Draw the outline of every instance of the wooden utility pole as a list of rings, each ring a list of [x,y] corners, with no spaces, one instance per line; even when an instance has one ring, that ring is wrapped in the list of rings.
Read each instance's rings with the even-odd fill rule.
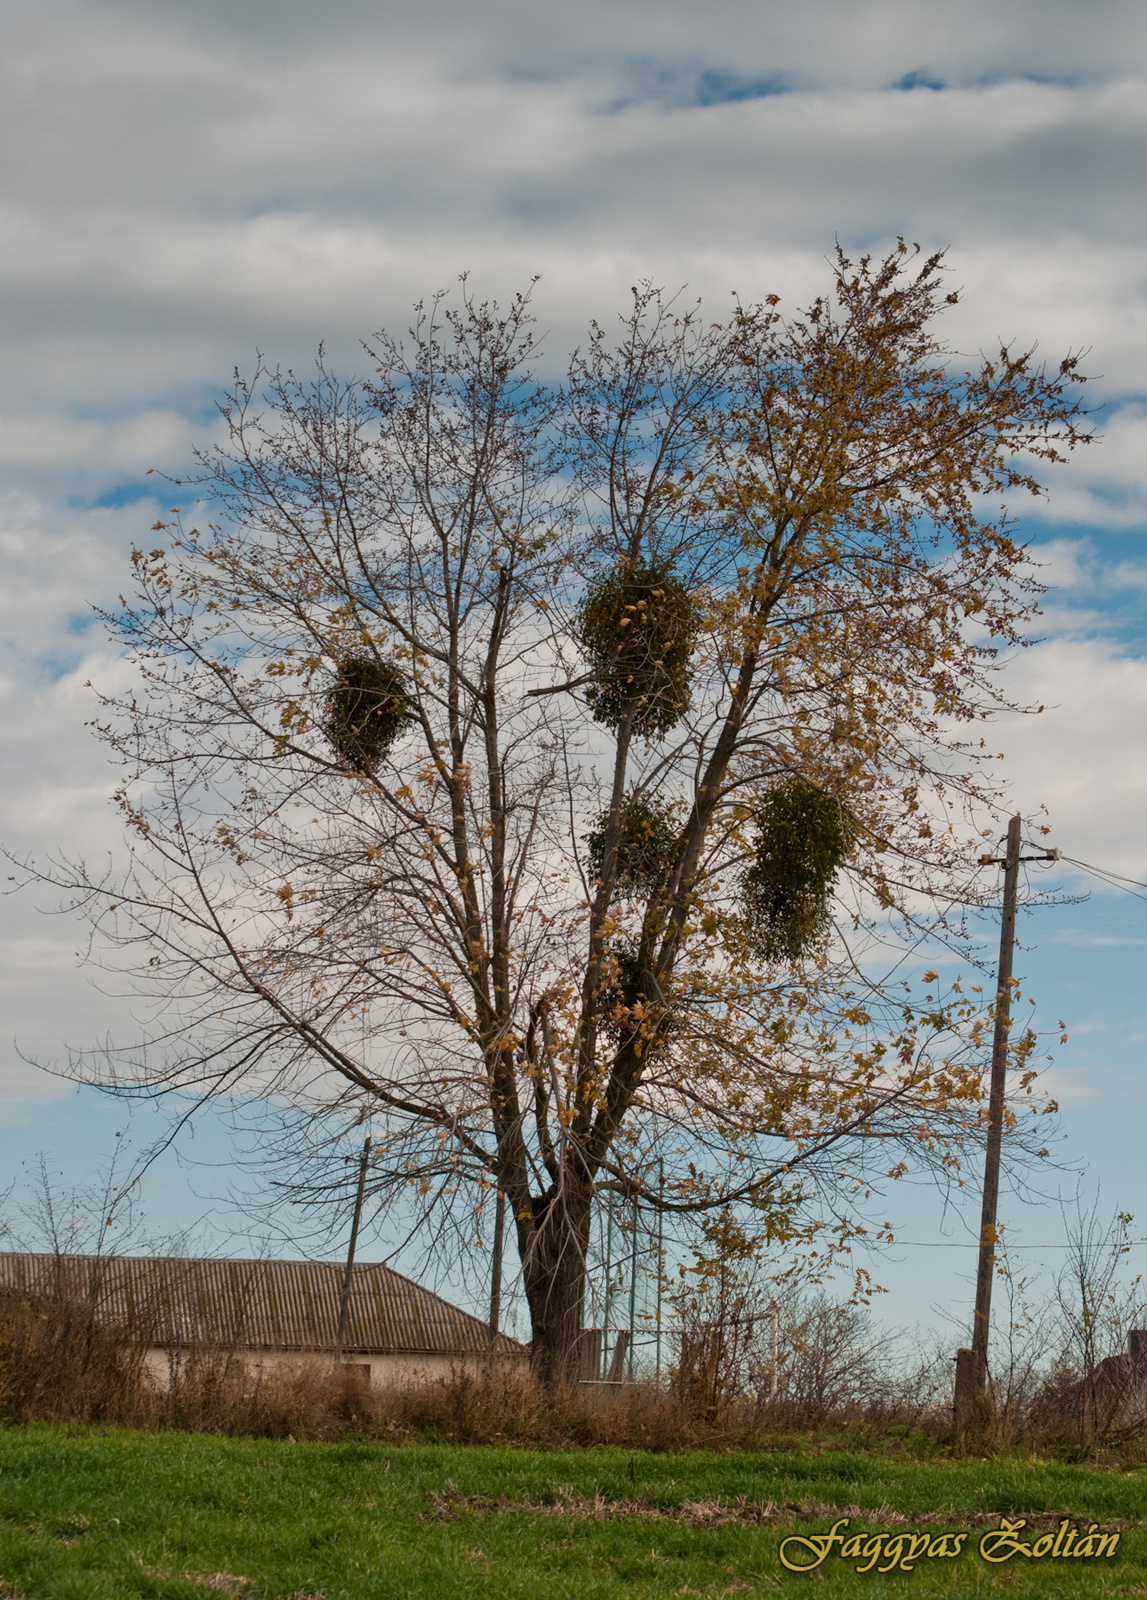
[[[496,1195],[489,1323],[489,1350],[494,1351],[500,1327],[500,1311],[503,1263],[505,1212],[505,1195],[499,1188]]]
[[[638,1229],[639,1223],[638,1200],[635,1192],[632,1204],[631,1276],[629,1298],[629,1316],[630,1334],[628,1354],[628,1381],[632,1383],[634,1375],[635,1316],[636,1298],[636,1274],[638,1251]]]
[[[360,1159],[357,1189],[347,1258],[340,1300],[336,1340],[337,1359],[341,1361],[345,1336],[351,1282],[364,1196],[371,1143],[371,1137],[366,1137]]]
[[[608,1371],[611,1299],[612,1291],[611,1275],[612,1271],[612,1238],[613,1226],[611,1197],[608,1193],[605,1198],[606,1216],[606,1241],[602,1360],[604,1373]]]
[[[664,1187],[664,1162],[662,1158],[659,1162],[659,1204],[657,1216],[657,1270],[656,1299],[656,1384],[660,1388],[662,1363],[662,1301],[664,1274],[664,1213],[663,1209]]]
[[[1005,1100],[1018,875],[1021,860],[1057,860],[1057,850],[1032,857],[1020,857],[1022,819],[1018,813],[1009,821],[1004,859],[1003,901],[997,983],[976,1290],[971,1349],[957,1352],[954,1415],[956,1427],[973,1426],[983,1418],[988,1367],[987,1358],[997,1238],[997,1214]]]

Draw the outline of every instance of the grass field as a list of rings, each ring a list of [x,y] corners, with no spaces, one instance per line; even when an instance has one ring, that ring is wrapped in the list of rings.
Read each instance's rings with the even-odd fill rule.
[[[121,1600],[125,1597],[247,1596],[251,1600],[454,1600],[520,1600],[609,1600],[613,1597],[798,1593],[812,1583],[820,1594],[896,1593],[1025,1596],[1147,1595],[1147,1469],[1101,1469],[1030,1459],[969,1460],[913,1459],[912,1446],[873,1452],[841,1449],[838,1442],[807,1440],[783,1454],[653,1455],[598,1448],[576,1451],[438,1445],[314,1444],[32,1425],[0,1429],[0,1595],[39,1600]],[[1063,1517],[1121,1530],[1116,1552],[1091,1558],[1015,1555],[993,1566],[978,1553],[978,1542],[1000,1517],[1026,1514],[1037,1520],[1016,1536],[1029,1544]],[[840,1518],[850,1518],[842,1538],[862,1530],[867,1554],[842,1560],[840,1543],[811,1576],[788,1573],[777,1554],[784,1537],[823,1534]],[[887,1565],[910,1548],[889,1541],[913,1533],[922,1552],[913,1570],[854,1572],[859,1564]],[[958,1557],[940,1555],[936,1542],[944,1531],[963,1529],[967,1538]],[[785,1548],[802,1561],[811,1559],[808,1546]],[[874,1564],[868,1540],[884,1537]]]

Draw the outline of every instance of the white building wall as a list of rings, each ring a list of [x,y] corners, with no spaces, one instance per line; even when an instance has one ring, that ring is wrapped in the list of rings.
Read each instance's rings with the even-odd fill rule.
[[[341,1364],[331,1354],[265,1350],[220,1352],[219,1361],[238,1362],[253,1377],[327,1377],[339,1364],[350,1368],[358,1381],[366,1382],[373,1393],[447,1377],[461,1370],[476,1376],[487,1369],[490,1361],[486,1357],[393,1353],[348,1353]],[[160,1390],[168,1390],[174,1376],[185,1367],[191,1352],[152,1346],[145,1357],[145,1371]],[[525,1352],[497,1356],[498,1364],[523,1365],[528,1358]]]

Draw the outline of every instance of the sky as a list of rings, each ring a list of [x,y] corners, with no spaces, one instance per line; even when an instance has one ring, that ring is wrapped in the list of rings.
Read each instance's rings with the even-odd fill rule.
[[[711,308],[777,291],[789,306],[821,290],[835,240],[854,253],[905,239],[944,249],[963,298],[947,322],[952,345],[969,354],[1010,339],[1057,359],[1082,349],[1101,441],[1050,480],[1047,499],[1017,508],[1051,586],[1036,643],[1007,666],[1012,696],[1047,708],[994,729],[1017,808],[1046,807],[1052,842],[1068,856],[1147,881],[1147,548],[1147,9],[1117,0],[956,0],[943,7],[920,0],[707,0],[706,5],[632,0],[424,0],[421,5],[283,0],[32,0],[3,6],[0,328],[0,836],[16,851],[114,853],[119,836],[106,801],[115,776],[83,724],[94,714],[88,680],[110,686],[122,673],[92,613],[126,585],[126,553],[165,509],[155,473],[177,475],[214,431],[214,402],[235,366],[308,364],[320,340],[343,370],[362,369],[360,341],[466,271],[478,294],[505,297],[540,274],[535,300],[548,358],[558,362],[592,316],[611,317],[639,277],[700,294]],[[1086,1192],[1147,1222],[1143,1056],[1147,1035],[1147,904],[1068,868],[1045,880],[1086,898],[1024,915],[1018,969],[1047,1028],[1064,1018],[1070,1037],[1047,1068],[1060,1107],[1055,1170],[1003,1198],[1016,1251],[1053,1264],[1065,1230],[1056,1196]],[[61,1183],[80,1183],[110,1157],[124,1111],[34,1065],[131,1023],[129,1006],[79,965],[80,928],[23,894],[0,903],[0,1163],[12,1178],[41,1150]],[[972,1262],[970,1212],[917,1185],[887,1199],[905,1244],[872,1267],[888,1288],[881,1314],[898,1322],[963,1316]],[[217,1118],[151,1171],[143,1200],[157,1227],[239,1255],[253,1245],[225,1195],[234,1148]]]

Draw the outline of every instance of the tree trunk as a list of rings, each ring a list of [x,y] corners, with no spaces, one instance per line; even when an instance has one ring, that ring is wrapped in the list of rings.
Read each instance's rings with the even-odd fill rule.
[[[537,1203],[536,1223],[523,1254],[523,1278],[531,1319],[531,1356],[534,1372],[547,1387],[576,1383],[580,1374],[580,1338],[592,1201],[590,1193],[570,1188],[568,1169],[565,1191],[557,1196],[552,1194]]]

